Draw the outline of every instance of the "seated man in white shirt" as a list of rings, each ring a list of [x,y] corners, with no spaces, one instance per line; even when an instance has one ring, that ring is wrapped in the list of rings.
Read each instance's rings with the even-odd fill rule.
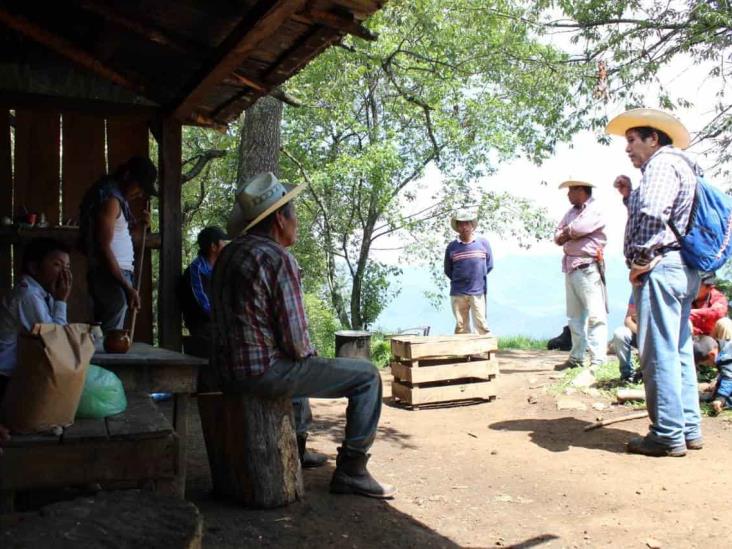
[[[66,301],[70,293],[72,284],[69,249],[62,243],[50,238],[40,238],[32,241],[25,247],[22,263],[21,276],[14,288],[0,303],[0,401],[8,380],[15,370],[17,359],[17,339],[21,331],[30,331],[35,323],[67,324],[67,312]]]

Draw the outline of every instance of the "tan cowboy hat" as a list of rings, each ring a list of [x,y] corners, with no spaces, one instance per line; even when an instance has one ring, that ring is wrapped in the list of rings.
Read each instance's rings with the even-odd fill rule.
[[[559,185],[557,189],[561,189],[573,187],[590,187],[594,188],[595,185],[589,182],[580,180],[575,180],[569,179],[571,180],[566,180]]]
[[[689,146],[690,140],[690,136],[688,131],[680,121],[674,116],[668,113],[655,109],[640,108],[629,110],[617,116],[610,121],[606,128],[606,133],[625,137],[626,131],[632,128],[647,126],[664,132],[670,137],[674,146],[681,149],[685,149]]]
[[[273,173],[269,172],[256,175],[243,183],[237,191],[236,200],[229,217],[227,224],[227,231],[230,237],[233,238],[247,231],[266,217],[300,194],[305,188],[305,184],[293,185],[279,181]]]
[[[451,226],[454,231],[458,233],[458,229],[457,225],[458,221],[469,221],[473,226],[473,228],[477,227],[477,213],[474,212],[468,209],[461,209],[456,211],[453,215],[451,219]]]

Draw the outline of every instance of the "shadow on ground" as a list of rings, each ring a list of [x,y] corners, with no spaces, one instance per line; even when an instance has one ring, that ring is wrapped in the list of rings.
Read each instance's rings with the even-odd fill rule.
[[[532,442],[552,452],[562,452],[567,451],[572,447],[580,447],[595,450],[601,450],[616,453],[625,453],[625,443],[633,436],[637,436],[637,432],[611,428],[603,428],[585,432],[584,428],[591,423],[571,417],[553,419],[527,419],[503,421],[489,425],[490,429],[498,431],[528,431]]]
[[[344,413],[340,412],[335,414],[325,414],[319,413],[315,418],[310,430],[310,434],[315,434],[324,435],[339,445],[343,439],[346,420]],[[418,447],[409,442],[412,436],[381,423],[378,428],[376,438],[381,441],[386,441],[397,444],[403,449],[414,449]]]
[[[249,510],[233,502],[214,499],[209,492],[210,484],[203,476],[189,480],[187,498],[195,504],[204,516],[204,547],[220,548],[257,546],[264,547],[340,547],[357,548],[380,547],[411,547],[458,548],[457,544],[427,527],[419,521],[391,506],[389,502],[358,496],[329,494],[328,487],[333,468],[331,463],[321,468],[304,471],[305,489],[306,494],[304,500],[276,510]]]

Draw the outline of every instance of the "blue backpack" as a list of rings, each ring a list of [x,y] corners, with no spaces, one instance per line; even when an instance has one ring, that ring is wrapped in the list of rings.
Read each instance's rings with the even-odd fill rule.
[[[673,151],[668,152],[681,157],[687,162],[697,178],[696,188],[689,220],[685,233],[682,236],[673,223],[669,221],[669,226],[675,235],[681,246],[681,255],[688,267],[704,272],[709,272],[717,270],[732,256],[732,197],[724,193],[706,181],[696,168],[694,163],[684,155]]]

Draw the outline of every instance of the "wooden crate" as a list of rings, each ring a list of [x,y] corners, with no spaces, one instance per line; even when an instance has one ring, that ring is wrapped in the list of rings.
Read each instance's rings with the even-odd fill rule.
[[[497,338],[490,336],[479,336],[467,334],[450,336],[403,336],[393,338],[391,342],[392,355],[391,370],[394,377],[392,385],[392,395],[401,402],[416,407],[425,404],[431,404],[462,400],[491,400],[496,396],[495,387],[495,379],[499,371],[498,362],[494,354],[497,349]]]

